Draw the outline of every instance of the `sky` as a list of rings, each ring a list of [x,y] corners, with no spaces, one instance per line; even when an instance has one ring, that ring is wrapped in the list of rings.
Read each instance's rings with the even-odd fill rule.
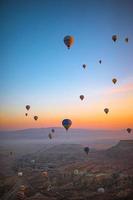
[[[43,127],[60,127],[63,119],[65,118],[72,119],[72,128],[110,129],[125,129],[128,127],[133,127],[133,58],[132,54],[133,50],[133,0],[48,0],[1,0],[0,3],[0,91],[0,130],[6,130]],[[63,40],[66,35],[72,35],[74,38],[74,45],[68,50],[64,44]],[[25,107],[28,103],[31,107],[27,118],[25,115],[26,111]],[[114,43],[111,36],[115,34],[118,35],[118,40]],[[82,101],[78,98],[82,93],[86,98]],[[108,115],[103,112],[106,107],[110,109]],[[112,78],[117,78],[117,84],[112,84]],[[38,121],[34,121],[33,116],[38,115]],[[125,43],[124,38],[129,37],[129,42]],[[83,63],[87,65],[86,69],[82,68]],[[102,64],[99,64],[99,60],[102,60]]]

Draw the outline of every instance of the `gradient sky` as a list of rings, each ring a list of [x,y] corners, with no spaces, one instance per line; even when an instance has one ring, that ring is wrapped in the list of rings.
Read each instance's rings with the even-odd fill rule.
[[[0,3],[0,85],[0,129],[19,129],[35,127],[61,126],[62,119],[69,118],[73,121],[73,127],[101,129],[121,129],[133,126],[133,0],[11,0],[1,0]],[[64,35],[73,35],[75,39],[75,43],[69,51],[63,43]],[[29,117],[25,117],[25,105],[30,103],[31,109],[29,113]],[[118,42],[114,43],[111,39],[113,34],[117,34],[119,38]],[[104,114],[103,109],[106,107],[110,108],[110,112],[108,116]],[[115,76],[119,82],[114,86],[111,81]],[[85,100],[81,102],[79,98],[81,94],[85,94]],[[39,119],[36,123],[33,119],[33,115],[38,115]],[[124,37],[129,37],[129,44],[124,42]],[[81,67],[84,63],[88,65],[85,70]],[[97,61],[102,60],[102,65]]]

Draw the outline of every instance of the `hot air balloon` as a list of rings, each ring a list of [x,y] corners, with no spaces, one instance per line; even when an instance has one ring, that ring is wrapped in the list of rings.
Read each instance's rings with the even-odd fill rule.
[[[126,39],[125,37],[125,41],[127,44],[129,39],[127,37]]]
[[[65,44],[68,48],[69,50],[70,48],[74,42],[74,38],[73,37],[68,35],[69,36],[65,36],[64,38],[64,42]]]
[[[131,133],[132,129],[131,128],[127,128],[127,132],[130,133]]]
[[[35,121],[38,120],[38,116],[34,116],[34,119]]]
[[[30,109],[30,105],[26,105],[26,109],[29,110]]]
[[[89,151],[89,147],[85,147],[84,150],[87,155],[88,155]]]
[[[50,132],[48,136],[50,140],[51,138],[52,140],[52,134]]]
[[[117,80],[116,78],[113,78],[112,81],[114,84],[118,81]]]
[[[62,122],[62,124],[66,130],[68,130],[72,124],[72,121],[69,119],[64,119]]]
[[[86,64],[84,64],[81,66],[85,69],[86,68]]]
[[[84,95],[80,95],[80,99],[83,100],[84,99]]]
[[[100,65],[102,62],[102,60],[99,60]]]
[[[55,131],[55,129],[50,130],[52,131],[53,134]]]
[[[112,38],[112,39],[115,43],[117,39],[117,35],[113,35]]]
[[[107,115],[109,111],[109,109],[107,108],[105,108],[104,111]]]
[[[28,116],[28,113],[25,113],[25,116]]]
[[[12,153],[14,152],[10,152],[10,155],[14,154]]]

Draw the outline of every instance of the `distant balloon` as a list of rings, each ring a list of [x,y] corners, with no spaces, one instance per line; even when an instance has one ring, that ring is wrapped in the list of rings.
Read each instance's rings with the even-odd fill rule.
[[[131,128],[127,128],[127,132],[130,133],[131,133],[132,129]]]
[[[69,119],[64,119],[62,122],[62,124],[66,130],[68,130],[72,124],[72,121]]]
[[[29,110],[30,109],[30,105],[26,105],[26,109]]]
[[[48,136],[50,140],[51,138],[52,140],[52,134],[50,132]]]
[[[34,119],[35,121],[38,120],[38,116],[34,116]]]
[[[50,130],[52,131],[53,134],[55,131],[55,129]]]
[[[109,109],[107,108],[105,108],[104,111],[107,115],[109,111]]]
[[[81,66],[85,69],[86,68],[86,64],[84,64]]]
[[[114,84],[118,81],[117,80],[116,78],[113,78],[112,81]]]
[[[125,42],[128,43],[129,39],[127,38],[125,38]]]
[[[25,113],[25,116],[28,116],[28,113]]]
[[[68,48],[69,49],[72,45],[74,42],[74,38],[73,37],[68,35],[69,36],[65,36],[64,38],[64,42],[65,44]]]
[[[84,95],[80,95],[80,99],[83,100],[84,99]]]
[[[102,60],[99,60],[100,65],[102,62]]]
[[[113,34],[112,39],[115,43],[118,38],[117,37],[117,35],[114,35]]]
[[[88,155],[90,149],[88,148],[90,147],[85,147],[84,150],[87,155]]]
[[[14,153],[11,151],[10,154],[11,155]]]

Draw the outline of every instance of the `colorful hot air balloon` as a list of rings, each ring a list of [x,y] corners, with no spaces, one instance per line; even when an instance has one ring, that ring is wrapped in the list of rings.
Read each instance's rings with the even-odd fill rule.
[[[85,69],[86,68],[86,64],[84,64],[81,66]]]
[[[29,110],[30,109],[30,105],[26,105],[26,109]]]
[[[74,42],[74,38],[73,37],[68,35],[69,36],[65,36],[64,38],[64,42],[65,44],[68,48],[69,50],[70,48]]]
[[[84,95],[80,95],[80,99],[83,100],[84,99]]]
[[[116,78],[113,78],[112,81],[114,84],[118,81],[117,80]]]
[[[105,108],[104,111],[107,115],[109,111],[109,109],[107,108]]]
[[[68,130],[72,124],[72,121],[69,119],[64,119],[62,122],[62,124],[66,130]]]
[[[125,38],[125,42],[128,43],[129,39],[127,38]]]
[[[38,120],[38,116],[34,116],[34,119],[35,121]]]
[[[115,43],[118,38],[117,37],[117,35],[114,35],[113,34],[112,39]]]
[[[99,60],[100,65],[102,62],[102,60]]]
[[[85,147],[84,150],[87,155],[88,155],[89,151],[89,147]]]
[[[130,133],[131,133],[132,129],[131,128],[127,128],[127,132]]]

